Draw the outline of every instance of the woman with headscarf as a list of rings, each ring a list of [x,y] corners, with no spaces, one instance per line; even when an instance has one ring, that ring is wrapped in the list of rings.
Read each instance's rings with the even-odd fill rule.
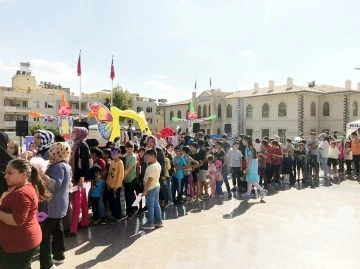
[[[63,263],[65,259],[64,253],[65,251],[64,238],[63,219],[66,215],[69,203],[69,188],[71,177],[71,168],[69,164],[71,149],[69,145],[65,142],[58,142],[51,145],[49,151],[49,165],[46,171],[39,171],[40,176],[43,181],[51,191],[53,198],[48,203],[48,216],[42,225],[42,241],[40,247],[40,264],[41,268],[52,268],[53,262],[58,263]],[[51,236],[52,238],[52,246],[51,243]]]
[[[0,166],[0,198],[2,194],[7,191],[8,187],[4,175],[5,177],[5,170],[8,163],[8,162],[14,158],[14,156],[10,155],[7,151],[7,145],[9,142],[9,138],[6,132],[0,132],[0,161],[1,159]]]
[[[34,138],[34,144],[37,148],[37,155],[35,156],[43,158],[45,160],[49,160],[49,153],[50,145],[54,143],[54,135],[52,132],[45,130],[39,130],[35,133]]]
[[[84,181],[89,180],[88,173],[91,166],[91,157],[89,148],[85,141],[88,136],[88,130],[84,127],[74,127],[72,134],[72,139],[74,143],[72,147],[72,152],[70,160],[70,164],[72,169],[73,175],[73,182],[74,186],[77,186],[77,190],[73,192],[72,197],[72,206],[73,212],[71,224],[70,229],[70,234],[74,236],[77,232],[79,220],[80,210],[82,211],[82,215],[81,226],[86,228],[89,224],[88,207],[87,197],[86,194],[86,190],[83,185]]]

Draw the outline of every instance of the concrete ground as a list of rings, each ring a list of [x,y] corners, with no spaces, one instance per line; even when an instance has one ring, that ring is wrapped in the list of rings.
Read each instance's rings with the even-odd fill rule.
[[[355,179],[337,182],[321,179],[319,183],[314,182],[308,186],[300,184],[293,188],[285,187],[279,190],[271,188],[263,201],[254,198],[245,200],[239,195],[230,200],[217,198],[198,203],[168,207],[164,214],[165,227],[150,231],[144,231],[140,228],[147,218],[133,218],[117,225],[102,225],[80,230],[77,238],[66,238],[66,263],[57,268],[143,268],[252,268],[279,269],[283,268],[300,269],[341,269],[360,268],[359,248],[360,244],[360,205],[359,201],[360,185]],[[33,263],[33,268],[40,268],[36,256]]]

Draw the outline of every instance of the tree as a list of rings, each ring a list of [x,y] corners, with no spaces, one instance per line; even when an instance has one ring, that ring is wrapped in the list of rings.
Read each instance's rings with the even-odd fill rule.
[[[134,97],[126,90],[119,86],[118,86],[113,89],[113,105],[121,110],[132,109],[133,105]]]
[[[59,129],[55,127],[54,128],[50,127],[48,127],[39,123],[34,123],[36,124],[31,124],[31,126],[29,128],[29,132],[32,136],[33,135],[37,132],[35,131],[42,130],[46,130],[50,131],[55,135],[59,134]]]

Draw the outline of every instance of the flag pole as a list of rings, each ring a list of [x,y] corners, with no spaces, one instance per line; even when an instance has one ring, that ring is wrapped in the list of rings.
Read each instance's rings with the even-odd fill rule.
[[[80,74],[78,69],[79,83],[79,122],[81,122],[81,96],[82,92],[81,87],[82,87],[81,76],[81,51],[80,49],[79,60],[79,64],[78,62],[79,67],[78,68],[80,67]]]
[[[110,76],[111,78],[111,88],[110,103],[110,108],[113,104],[113,82],[115,75],[113,61],[113,54],[112,56],[111,72]]]

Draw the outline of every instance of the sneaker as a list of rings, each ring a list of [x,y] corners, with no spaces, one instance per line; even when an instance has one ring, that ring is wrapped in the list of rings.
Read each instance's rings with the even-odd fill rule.
[[[237,190],[235,186],[230,190],[232,191],[236,191]]]
[[[154,230],[155,228],[153,224],[151,224],[147,223],[143,225],[142,228],[142,229],[149,230]]]
[[[154,221],[154,222],[153,226],[158,227],[163,227],[164,226],[162,221]]]
[[[171,201],[169,201],[167,205],[170,206],[174,205],[175,204]]]
[[[205,195],[202,195],[201,199],[204,200],[209,199],[209,195],[207,194],[203,194]]]
[[[265,189],[260,193],[260,199],[262,200],[266,195],[268,191]]]
[[[228,199],[232,199],[232,194],[229,193],[228,195]]]
[[[49,269],[56,269],[57,268],[55,264],[53,264],[53,266]]]
[[[53,258],[52,261],[53,263],[58,264],[64,264],[65,263],[65,259],[61,260],[58,260]]]
[[[221,198],[225,196],[223,194],[219,194],[221,195],[218,195],[218,197],[222,197]]]
[[[250,193],[245,193],[240,196],[247,198],[252,197],[252,194]]]

